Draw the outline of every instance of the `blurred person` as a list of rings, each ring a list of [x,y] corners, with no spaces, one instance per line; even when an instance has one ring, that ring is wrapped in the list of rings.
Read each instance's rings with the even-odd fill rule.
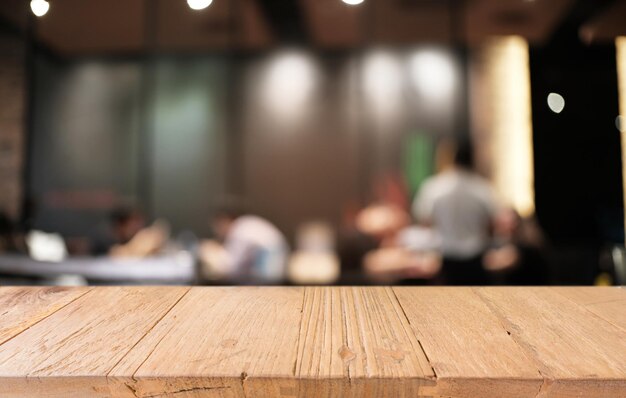
[[[444,168],[436,175],[426,180],[417,194],[413,204],[413,214],[420,224],[433,227],[441,237],[441,251],[443,258],[441,274],[445,284],[453,285],[487,285],[490,281],[488,274],[484,268],[482,258],[490,243],[492,226],[498,211],[498,205],[492,188],[488,182],[474,171],[471,147],[467,142],[457,146],[452,164]]]
[[[157,254],[163,250],[168,241],[169,235],[169,226],[164,220],[156,220],[150,225],[139,230],[127,243],[114,245],[109,251],[109,255],[113,257],[145,257]]]
[[[285,278],[289,249],[287,242],[283,234],[269,221],[258,216],[247,214],[241,209],[236,206],[225,206],[217,211],[212,221],[212,228],[218,240],[204,241],[200,246],[200,257],[205,270],[205,276],[210,279],[223,279],[242,284],[274,284],[282,282]]]
[[[410,225],[410,215],[401,207],[393,203],[375,203],[362,210],[357,216],[356,223],[358,230],[369,236],[373,237],[377,243],[377,247],[371,250],[364,256],[363,269],[370,279],[377,283],[395,283],[402,280],[412,284],[427,284],[438,272],[441,265],[441,259],[438,252],[439,246],[439,240],[435,232],[428,228]]]
[[[289,260],[288,273],[289,281],[296,284],[331,284],[336,282],[340,276],[340,268],[339,259],[335,251],[335,235],[333,229],[328,223],[319,221],[317,222],[308,222],[300,225],[296,233],[296,249]]]
[[[373,185],[372,193],[375,203],[384,203],[388,205],[392,205],[402,209],[408,209],[410,205],[407,199],[409,197],[408,192],[408,188],[403,177],[396,173],[384,173],[377,177]]]
[[[93,246],[92,252],[97,255],[109,255],[115,257],[145,257],[157,253],[165,244],[169,236],[169,228],[165,222],[158,220],[148,227],[143,214],[137,208],[121,207],[114,210],[110,215],[110,224],[108,229],[97,238]]]
[[[429,284],[439,273],[441,266],[441,256],[439,252],[440,240],[436,233],[431,229],[419,226],[410,226],[398,232],[393,243],[370,252],[365,258],[364,267],[367,274],[378,283],[395,283],[415,285]]]
[[[398,232],[402,230],[410,224],[410,216],[406,210],[396,204],[387,202],[370,204],[359,212],[356,218],[356,227],[361,232],[376,239],[380,246],[387,246],[394,245],[394,241]]]
[[[486,253],[484,257],[484,266],[499,284],[514,285],[544,285],[548,282],[547,267],[542,255],[545,240],[542,232],[533,218],[523,219],[513,208],[507,207],[498,212],[494,225],[494,237],[492,246]]]
[[[32,198],[26,198],[23,203],[21,215],[17,220],[12,219],[4,212],[0,211],[0,253],[5,252],[24,254],[28,254],[29,250],[26,241],[26,237],[29,232],[34,229],[34,219],[37,209],[37,202]]]
[[[341,283],[346,285],[370,283],[372,275],[365,275],[364,270],[366,256],[373,251],[379,250],[383,246],[393,245],[396,234],[410,223],[411,216],[406,209],[409,207],[407,200],[408,195],[406,186],[403,180],[399,175],[391,173],[385,173],[376,178],[372,191],[373,202],[365,207],[360,206],[357,200],[353,200],[344,207],[342,222],[340,229],[337,250],[341,267]]]
[[[362,267],[364,259],[367,253],[378,248],[378,241],[373,237],[364,233],[357,228],[356,220],[360,210],[357,200],[354,200],[347,203],[342,212],[342,222],[338,234],[337,251],[341,268],[339,284],[346,285],[364,284],[369,281],[365,278]]]

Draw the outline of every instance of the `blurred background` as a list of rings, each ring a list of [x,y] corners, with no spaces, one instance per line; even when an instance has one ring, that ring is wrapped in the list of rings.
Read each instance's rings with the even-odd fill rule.
[[[518,284],[625,284],[623,137],[626,127],[626,0],[1,0],[0,5],[0,284]]]

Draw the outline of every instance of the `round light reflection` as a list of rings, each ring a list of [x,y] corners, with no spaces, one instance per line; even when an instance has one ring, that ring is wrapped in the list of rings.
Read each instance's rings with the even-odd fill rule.
[[[306,112],[307,104],[312,95],[318,80],[318,74],[313,60],[306,55],[298,52],[288,52],[279,55],[270,60],[265,76],[263,90],[266,104],[271,109],[274,114],[284,120],[296,118]]]
[[[45,0],[32,0],[30,4],[31,9],[34,15],[38,17],[44,16],[48,11],[50,6],[48,2]]]
[[[190,8],[194,10],[201,10],[206,8],[212,4],[213,0],[187,0],[187,2]]]
[[[565,101],[563,97],[559,94],[555,93],[550,93],[547,98],[547,103],[551,111],[552,111],[557,114],[562,112],[565,106]]]
[[[411,78],[417,91],[429,99],[434,100],[448,98],[453,92],[456,82],[455,70],[452,59],[446,54],[442,52],[433,50],[424,50],[418,52],[410,58],[409,65]]]
[[[364,88],[365,94],[372,107],[374,112],[380,116],[390,117],[399,109],[402,99],[402,66],[397,56],[393,54],[385,52],[374,52],[365,59],[364,66]]]
[[[352,5],[358,5],[362,3],[363,3],[364,0],[342,0],[345,4]]]

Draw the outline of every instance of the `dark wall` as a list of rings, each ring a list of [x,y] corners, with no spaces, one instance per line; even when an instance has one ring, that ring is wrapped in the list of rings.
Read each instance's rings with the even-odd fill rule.
[[[190,228],[201,233],[206,232],[210,194],[218,192],[220,169],[216,161],[219,150],[218,134],[223,132],[224,79],[225,67],[224,62],[205,59],[191,62],[163,59],[148,67],[139,61],[104,61],[98,60],[71,62],[54,61],[40,56],[37,63],[34,120],[34,136],[31,159],[30,195],[37,203],[37,227],[70,235],[89,235],[103,223],[108,212],[116,206],[138,206],[155,218],[159,216],[170,221],[175,230]]]
[[[536,195],[537,212],[539,220],[553,242],[567,244],[581,242],[602,242],[606,241],[623,242],[623,226],[622,175],[620,137],[615,122],[618,112],[617,75],[614,45],[585,46],[577,40],[571,41],[560,40],[547,47],[533,50],[531,54],[531,78],[532,84]],[[557,115],[548,108],[547,97],[550,92],[560,93],[565,99],[565,109]]]
[[[600,5],[594,2],[579,0],[574,6],[561,27],[546,46],[533,49],[530,55],[532,92],[535,165],[536,205],[537,216],[551,243],[550,260],[553,282],[561,284],[592,284],[598,272],[598,259],[608,243],[624,244],[623,192],[620,135],[615,123],[618,112],[618,100],[615,44],[611,43],[584,44],[579,35],[579,28]],[[547,97],[550,92],[558,93],[565,98],[565,107],[561,113],[554,113],[548,108]]]
[[[141,66],[131,62],[108,63],[92,61],[69,63],[51,61],[46,56],[39,56],[36,62],[34,89],[33,132],[31,145],[28,196],[36,202],[37,212],[36,226],[45,230],[58,231],[71,235],[87,234],[110,208],[123,201],[137,201],[138,164],[136,158],[140,130]]]
[[[26,139],[25,112],[27,101],[27,63],[24,42],[21,38],[9,31],[5,31],[0,23],[0,213],[16,220],[19,219],[21,204],[24,161],[23,156]]]
[[[189,228],[201,234],[207,233],[207,219],[217,199],[229,193],[242,196],[254,211],[270,219],[290,236],[300,223],[318,218],[339,225],[343,208],[354,203],[364,204],[373,199],[372,186],[382,176],[404,172],[406,143],[417,135],[433,138],[455,134],[455,117],[463,105],[457,88],[462,82],[455,56],[444,49],[437,49],[450,63],[455,87],[434,101],[414,91],[410,66],[413,50],[372,53],[316,54],[294,49],[250,56],[185,56],[116,61],[99,59],[64,61],[38,57],[35,82],[34,135],[30,192],[40,203],[38,227],[75,235],[87,234],[90,226],[102,221],[106,212],[117,203],[129,202],[141,205],[153,217],[168,218],[176,231]]]
[[[139,143],[149,155],[145,176],[150,179],[148,200],[151,215],[169,220],[176,231],[188,228],[200,234],[208,233],[208,220],[212,204],[212,198],[223,195],[223,180],[226,176],[221,157],[224,151],[223,137],[229,133],[226,117],[228,109],[228,63],[223,59],[206,57],[199,59],[164,59],[157,62],[154,91],[145,139]]]
[[[432,139],[457,134],[454,128],[459,108],[458,85],[436,101],[420,96],[415,90],[411,81],[410,58],[413,52],[405,50],[356,54],[309,54],[296,51],[270,54],[248,60],[241,65],[242,86],[239,95],[242,106],[237,113],[243,138],[241,160],[245,162],[242,175],[242,189],[246,197],[260,213],[275,221],[291,236],[300,223],[320,219],[338,225],[345,210],[355,204],[364,205],[377,198],[373,188],[381,179],[396,175],[403,176],[407,143],[416,135],[424,135]],[[308,72],[314,81],[307,98],[300,98],[303,81],[307,79],[306,73],[291,75],[288,62],[306,62]],[[275,72],[286,82],[274,86]],[[458,69],[453,70],[455,82],[462,81]],[[456,68],[455,57],[443,50]]]

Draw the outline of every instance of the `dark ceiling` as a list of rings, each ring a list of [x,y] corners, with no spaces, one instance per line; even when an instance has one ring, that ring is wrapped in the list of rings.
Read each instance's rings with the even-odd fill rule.
[[[489,36],[514,34],[524,36],[533,44],[541,44],[547,41],[567,16],[575,0],[366,0],[360,6],[349,6],[338,0],[216,0],[206,10],[192,11],[184,0],[50,0],[50,12],[42,18],[29,17],[28,0],[1,0],[0,17],[7,23],[25,30],[29,20],[35,21],[36,37],[43,44],[58,53],[71,55],[92,54],[122,54],[142,52],[151,49],[174,52],[192,52],[212,50],[258,50],[285,43],[305,44],[322,49],[347,49],[373,45],[409,45],[417,43],[450,43],[461,40],[472,45]],[[581,35],[588,41],[606,41],[626,33],[626,1],[594,2],[603,6],[581,26]]]

